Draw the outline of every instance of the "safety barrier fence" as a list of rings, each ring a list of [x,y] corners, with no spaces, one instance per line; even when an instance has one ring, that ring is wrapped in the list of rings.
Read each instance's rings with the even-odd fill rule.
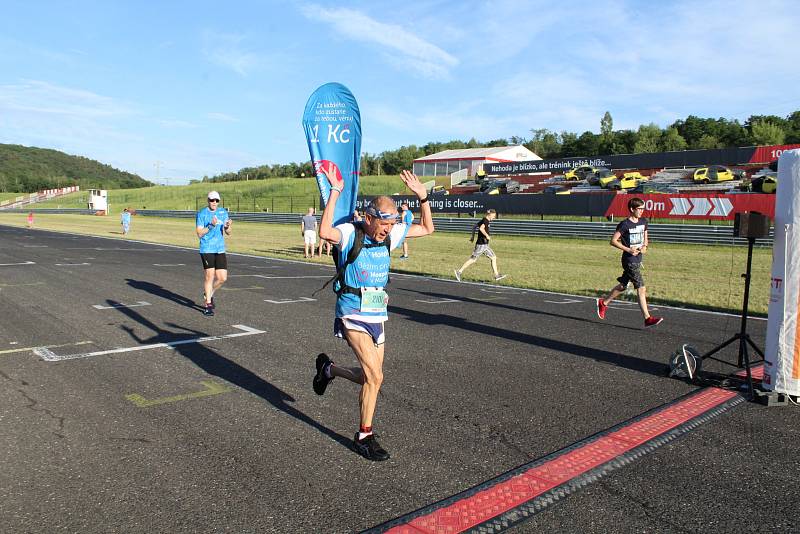
[[[493,221],[491,228],[493,235],[539,236],[596,239],[610,239],[617,222],[549,221],[523,220],[516,219],[500,220]],[[650,224],[649,235],[654,241],[672,243],[687,243],[707,245],[746,245],[748,240],[741,238],[733,238],[733,226],[674,224]],[[257,222],[279,224],[299,224],[301,215],[293,213],[266,213],[236,212],[230,211],[231,218],[236,221]],[[446,232],[469,233],[480,219],[474,218],[466,218],[434,217],[434,223],[437,230]],[[193,219],[197,213],[193,211],[161,210],[137,210],[135,215],[156,217]],[[93,210],[77,209],[36,209],[34,213],[55,213],[94,214]],[[775,230],[770,229],[769,238],[755,240],[755,246],[771,247]],[[25,213],[29,210],[5,210],[9,212]]]

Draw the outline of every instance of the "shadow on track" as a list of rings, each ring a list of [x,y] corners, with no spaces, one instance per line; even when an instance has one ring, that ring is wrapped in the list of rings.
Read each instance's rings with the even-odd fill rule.
[[[352,440],[324,426],[289,404],[295,400],[292,396],[258,376],[253,372],[200,343],[193,343],[173,346],[173,350],[192,362],[207,373],[249,392],[265,400],[278,410],[306,424],[347,448],[351,449]],[[160,343],[210,335],[209,334],[170,323],[166,325],[176,330],[161,328],[134,310],[127,308],[119,308],[119,311],[155,333],[151,338],[140,337],[129,327],[121,326],[133,339],[142,344]]]
[[[498,302],[494,300],[485,300],[446,293],[441,293],[429,291],[423,291],[403,288],[402,291],[414,293],[424,296],[435,298],[441,298],[456,299],[465,303],[496,307],[508,310],[564,319],[588,323],[594,325],[598,324],[598,319],[588,319],[579,317],[572,315],[564,315],[556,313],[536,310]],[[641,332],[641,328],[632,327],[609,323],[600,323],[606,326],[619,329]],[[594,306],[593,301],[589,300],[590,307],[587,309],[594,310]],[[502,293],[497,293],[498,296],[502,296]],[[393,310],[394,308],[390,305]]]
[[[479,332],[484,335],[488,335],[506,339],[591,359],[636,371],[661,377],[665,377],[665,367],[663,363],[650,361],[592,347],[581,346],[576,344],[505,329],[471,321],[463,318],[437,313],[428,313],[394,306],[390,306],[390,312],[404,316],[409,320],[421,323],[427,326],[442,325],[462,329],[469,332]],[[475,301],[483,304],[483,301]]]
[[[176,303],[182,306],[188,307],[202,312],[203,308],[192,300],[179,294],[173,292],[159,285],[145,281],[130,279],[129,278],[125,280],[130,287],[147,292],[151,294]]]

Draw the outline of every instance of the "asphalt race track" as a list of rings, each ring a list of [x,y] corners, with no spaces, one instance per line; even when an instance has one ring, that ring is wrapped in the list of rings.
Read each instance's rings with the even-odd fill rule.
[[[334,272],[331,267],[229,254],[229,282],[216,294],[216,316],[201,314],[202,268],[197,251],[117,239],[98,238],[0,226],[0,532],[350,532],[368,529],[447,498],[671,402],[700,388],[663,376],[667,357],[684,342],[706,351],[737,332],[740,320],[729,315],[656,307],[665,322],[646,331],[635,304],[613,304],[605,322],[596,318],[593,299],[393,274],[384,382],[374,426],[392,459],[371,464],[348,448],[358,421],[358,388],[340,378],[320,398],[311,391],[315,355],[325,350],[337,363],[357,365],[346,344],[332,337],[334,295],[328,290],[312,295]],[[764,407],[745,401],[513,526],[513,532],[798,532],[800,512],[800,407]],[[751,320],[749,333],[763,349],[766,320]]]

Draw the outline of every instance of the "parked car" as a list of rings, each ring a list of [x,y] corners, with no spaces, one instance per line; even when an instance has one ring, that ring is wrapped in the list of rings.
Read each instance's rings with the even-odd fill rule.
[[[431,189],[430,194],[433,195],[448,195],[449,193],[447,189],[443,186],[440,185],[436,185]]]
[[[603,168],[598,169],[591,175],[586,178],[587,183],[598,186],[605,187],[610,183],[616,179],[616,176],[611,170]]]
[[[557,194],[555,195],[571,194],[570,189],[562,185],[553,185],[546,187],[543,191],[544,194]]]
[[[702,167],[695,170],[693,176],[695,182],[709,183],[712,182],[716,183],[726,181],[734,180],[734,175],[732,171],[726,167],[721,165],[712,165],[707,167]]]
[[[771,172],[758,175],[754,175],[749,184],[748,190],[752,192],[775,194],[777,187],[777,173]]]
[[[636,194],[658,194],[679,193],[679,190],[673,186],[669,184],[658,183],[642,182],[634,188],[626,192]]]
[[[620,178],[609,183],[607,188],[617,190],[628,190],[636,188],[640,184],[649,180],[649,178],[644,176],[637,172],[632,172],[630,173],[626,173]]]
[[[486,180],[481,183],[480,192],[488,194],[509,194],[519,192],[521,188],[519,182],[512,180],[496,180]]]
[[[585,179],[590,175],[599,170],[591,166],[580,166],[567,171],[564,175],[565,180],[581,180]]]

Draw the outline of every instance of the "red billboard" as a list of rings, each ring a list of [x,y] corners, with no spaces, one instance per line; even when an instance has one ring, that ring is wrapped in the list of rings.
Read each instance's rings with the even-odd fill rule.
[[[645,211],[644,216],[648,218],[683,219],[696,219],[733,220],[735,213],[743,212],[759,212],[773,219],[775,208],[775,195],[765,194],[727,194],[686,193],[682,194],[651,194],[639,195],[623,194],[615,195],[605,214],[606,216],[625,217],[630,215],[627,205],[629,200],[635,196],[645,201]]]

